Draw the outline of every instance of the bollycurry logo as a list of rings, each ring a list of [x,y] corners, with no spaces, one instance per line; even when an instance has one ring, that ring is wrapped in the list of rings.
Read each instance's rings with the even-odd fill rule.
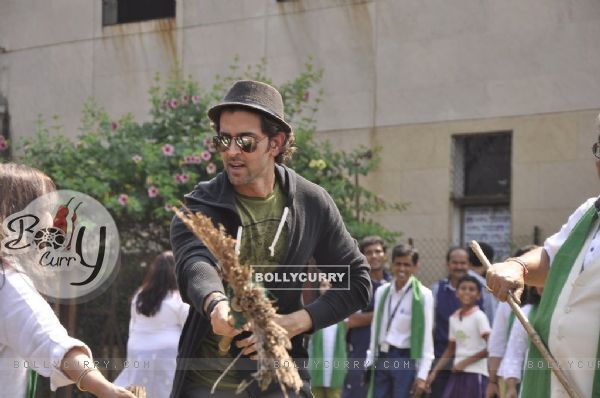
[[[31,202],[25,209],[6,218],[2,225],[5,237],[0,243],[2,251],[14,267],[33,283],[36,289],[49,300],[58,302],[75,299],[80,302],[87,301],[102,293],[110,284],[115,275],[119,254],[119,236],[115,223],[108,211],[97,201],[88,195],[79,192],[67,190],[59,190],[40,197]]]

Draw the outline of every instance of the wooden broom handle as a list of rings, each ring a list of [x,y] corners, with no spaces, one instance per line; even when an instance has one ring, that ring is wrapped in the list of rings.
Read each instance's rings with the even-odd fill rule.
[[[580,398],[579,394],[574,390],[562,368],[560,368],[556,360],[547,348],[539,335],[528,320],[519,305],[517,305],[512,292],[508,294],[507,301],[512,311],[523,326],[532,342],[540,352],[543,358],[552,365],[551,371],[552,370],[571,398]],[[482,263],[488,270],[492,266],[477,242],[474,240],[470,242],[471,248]]]

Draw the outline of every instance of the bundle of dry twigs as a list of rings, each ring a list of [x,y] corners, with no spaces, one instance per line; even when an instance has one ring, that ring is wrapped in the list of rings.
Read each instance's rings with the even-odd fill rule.
[[[243,315],[249,322],[252,330],[257,339],[256,347],[258,369],[253,375],[262,390],[266,389],[272,381],[278,382],[287,398],[286,387],[297,393],[302,385],[302,381],[294,366],[275,366],[276,363],[283,364],[293,364],[287,350],[292,346],[286,330],[275,322],[276,310],[266,296],[263,287],[252,283],[252,266],[240,265],[235,250],[236,241],[226,234],[222,225],[216,228],[210,218],[200,213],[183,212],[176,208],[172,209],[191,231],[203,242],[220,264],[224,279],[232,289],[236,307],[239,306]]]

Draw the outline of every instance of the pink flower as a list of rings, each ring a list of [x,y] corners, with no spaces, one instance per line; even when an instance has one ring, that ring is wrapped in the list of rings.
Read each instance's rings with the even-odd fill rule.
[[[3,151],[4,151],[8,148],[8,144],[4,136],[0,135],[0,152]]]
[[[172,211],[171,207],[173,206],[170,204],[165,204],[164,209],[166,210],[164,211],[170,212]]]
[[[168,101],[168,105],[171,109],[175,109],[177,108],[179,104],[177,100],[176,99],[172,99]]]
[[[191,97],[191,100],[193,104],[198,104],[200,100],[199,96],[195,95]]]
[[[118,202],[123,206],[126,206],[128,203],[128,195],[126,194],[120,194],[118,198]]]
[[[201,157],[199,156],[193,155],[189,155],[184,158],[184,163],[187,165],[191,165],[200,164],[201,162]]]
[[[162,151],[163,155],[168,156],[172,156],[174,152],[174,147],[170,144],[166,144],[162,147]]]
[[[213,174],[215,173],[217,169],[215,164],[211,162],[207,165],[206,170],[206,172],[209,174]]]
[[[207,147],[209,152],[213,153],[216,152],[216,147],[214,143],[212,141]]]
[[[189,96],[185,95],[184,94],[181,98],[181,102],[184,104],[187,104],[189,101]]]
[[[137,164],[138,163],[142,160],[142,157],[140,155],[136,154],[137,155],[133,155],[132,158],[131,158],[133,162]]]
[[[119,126],[117,122],[113,121],[112,120],[111,125],[112,130],[114,130],[118,129]]]
[[[189,179],[189,175],[185,174],[186,173],[178,174],[180,173],[176,174],[174,178],[175,178],[176,182],[180,184],[185,184]]]
[[[210,160],[212,156],[210,152],[208,151],[204,151],[201,155],[202,160],[207,161],[209,161]]]
[[[203,143],[204,147],[208,147],[213,141],[211,137],[206,137],[203,141]]]
[[[148,188],[148,196],[151,198],[155,198],[157,195],[158,197],[159,192],[158,188],[155,186],[153,185]]]

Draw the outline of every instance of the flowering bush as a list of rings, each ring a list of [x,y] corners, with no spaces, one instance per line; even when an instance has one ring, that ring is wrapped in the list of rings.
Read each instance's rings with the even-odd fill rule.
[[[174,71],[163,86],[157,75],[155,84],[150,90],[150,119],[145,122],[136,121],[130,113],[117,119],[109,115],[91,99],[85,103],[82,120],[82,133],[75,142],[60,134],[61,127],[49,127],[40,117],[35,137],[22,142],[23,161],[48,173],[60,188],[82,191],[94,197],[106,206],[117,222],[124,252],[157,252],[169,246],[168,228],[172,215],[167,207],[178,204],[198,181],[211,179],[221,168],[220,156],[210,138],[215,134],[205,113],[210,106],[219,101],[234,81],[245,77],[270,82],[265,75],[265,64],[251,66],[242,71],[235,63],[231,68],[230,76],[217,78],[213,86],[202,90],[194,80],[182,77],[179,71]],[[390,239],[396,236],[368,218],[372,213],[391,207],[402,209],[398,205],[385,202],[372,193],[353,184],[354,175],[367,175],[378,163],[377,150],[369,152],[373,156],[358,158],[366,151],[363,147],[351,153],[336,151],[327,143],[317,143],[313,138],[315,127],[314,116],[320,101],[321,93],[314,88],[323,73],[307,64],[305,70],[293,80],[280,86],[288,117],[295,129],[298,151],[290,165],[300,174],[327,189],[338,205],[351,232],[358,239],[367,234],[378,233]],[[362,218],[356,206],[357,198]]]

